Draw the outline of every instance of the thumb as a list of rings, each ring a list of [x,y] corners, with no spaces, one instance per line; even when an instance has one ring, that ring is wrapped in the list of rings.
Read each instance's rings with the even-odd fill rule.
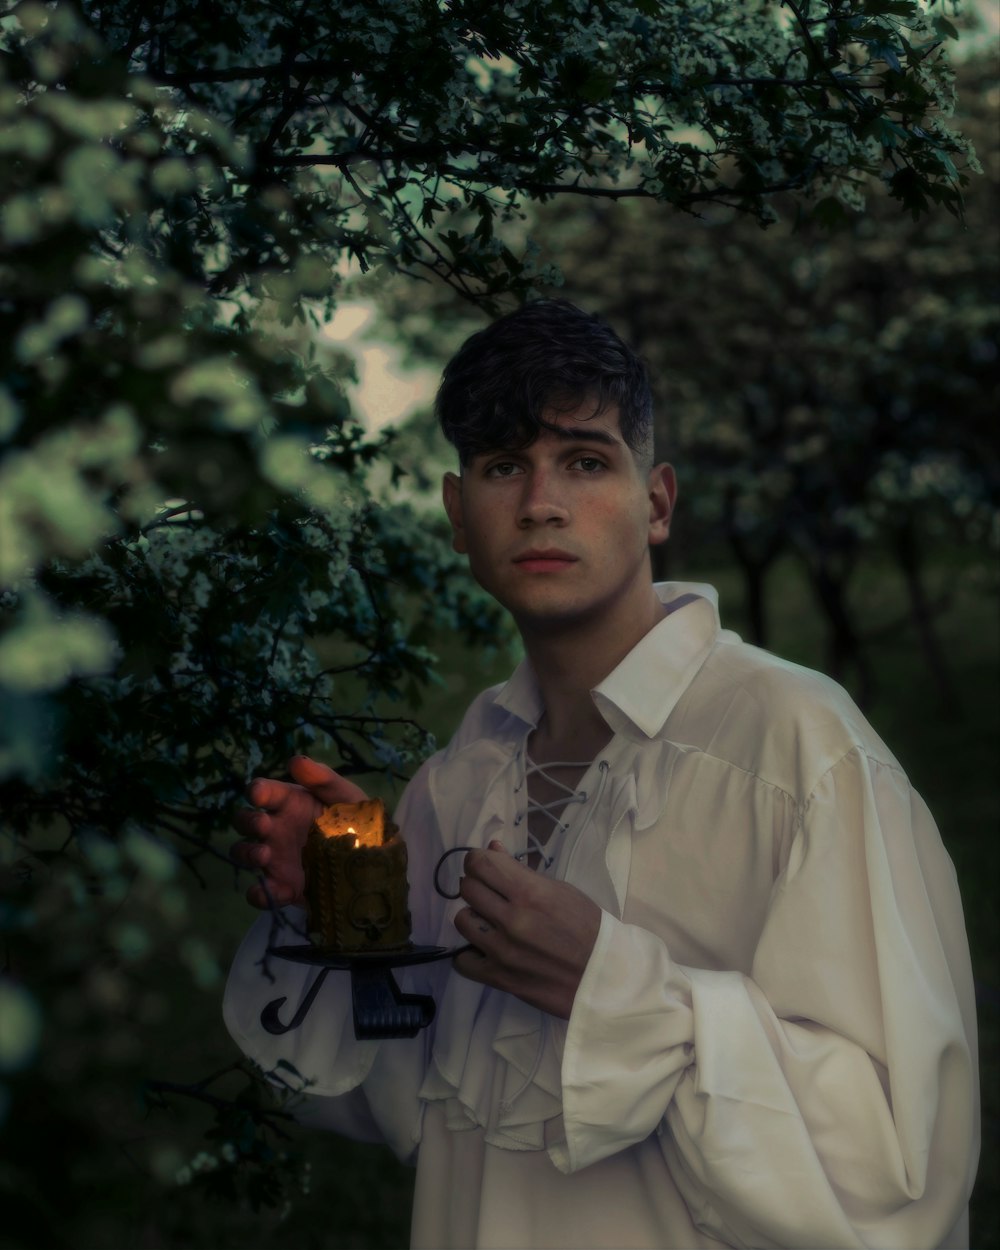
[[[307,789],[322,803],[329,804],[340,802],[356,802],[368,799],[365,791],[324,764],[307,756],[293,756],[288,765],[289,772],[295,782]]]

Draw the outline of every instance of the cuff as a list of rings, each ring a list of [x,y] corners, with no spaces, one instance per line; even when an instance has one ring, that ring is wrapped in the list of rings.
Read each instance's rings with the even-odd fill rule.
[[[326,979],[301,1026],[278,1036],[267,1032],[261,1024],[261,1013],[269,1003],[284,998],[279,1017],[287,1022],[323,970],[266,955],[274,930],[273,918],[267,913],[256,920],[236,953],[224,993],[223,1015],[227,1030],[246,1055],[267,1073],[277,1071],[283,1081],[294,1083],[288,1064],[308,1084],[308,1093],[335,1097],[357,1087],[370,1072],[380,1046],[377,1041],[359,1042],[354,1035],[349,973],[337,971],[326,973]],[[301,928],[304,918],[299,908],[286,908],[286,918]]]
[[[562,1172],[574,1172],[643,1140],[659,1126],[683,1072],[694,1060],[691,988],[687,976],[671,958],[664,943],[650,932],[621,922],[605,910],[595,945],[577,993],[568,1025],[562,1067],[562,1094],[565,1141],[549,1149],[554,1163]]]

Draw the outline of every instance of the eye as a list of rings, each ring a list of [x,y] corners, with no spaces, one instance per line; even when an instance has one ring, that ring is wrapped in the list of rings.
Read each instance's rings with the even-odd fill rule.
[[[599,458],[592,456],[580,456],[573,461],[571,467],[574,467],[586,473],[591,474],[598,472],[606,467],[605,463]]]
[[[512,477],[520,471],[520,467],[515,462],[507,461],[495,462],[487,467],[484,474],[486,477],[499,478],[505,478]]]

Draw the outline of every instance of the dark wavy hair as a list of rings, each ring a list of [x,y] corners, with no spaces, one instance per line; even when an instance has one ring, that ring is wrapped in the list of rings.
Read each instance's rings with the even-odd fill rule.
[[[434,408],[445,436],[455,447],[464,466],[476,455],[500,448],[519,449],[532,443],[543,429],[555,424],[543,416],[545,409],[571,411],[586,399],[594,401],[593,417],[617,405],[622,437],[642,465],[650,467],[653,457],[652,399],[645,365],[605,321],[565,300],[535,300],[469,337],[444,369]]]

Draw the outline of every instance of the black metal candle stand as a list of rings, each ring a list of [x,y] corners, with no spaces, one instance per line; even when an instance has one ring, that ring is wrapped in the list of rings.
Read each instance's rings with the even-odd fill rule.
[[[429,995],[402,994],[392,974],[393,968],[425,963],[451,957],[468,947],[411,946],[397,950],[349,953],[329,951],[310,944],[301,945],[268,947],[268,954],[283,959],[319,967],[320,972],[288,1023],[282,1023],[279,1013],[286,1000],[285,995],[267,1004],[261,1013],[261,1026],[270,1033],[278,1036],[300,1026],[310,1009],[327,974],[332,971],[349,971],[351,976],[352,1005],[355,1036],[360,1040],[413,1037],[434,1020],[435,1002]]]

